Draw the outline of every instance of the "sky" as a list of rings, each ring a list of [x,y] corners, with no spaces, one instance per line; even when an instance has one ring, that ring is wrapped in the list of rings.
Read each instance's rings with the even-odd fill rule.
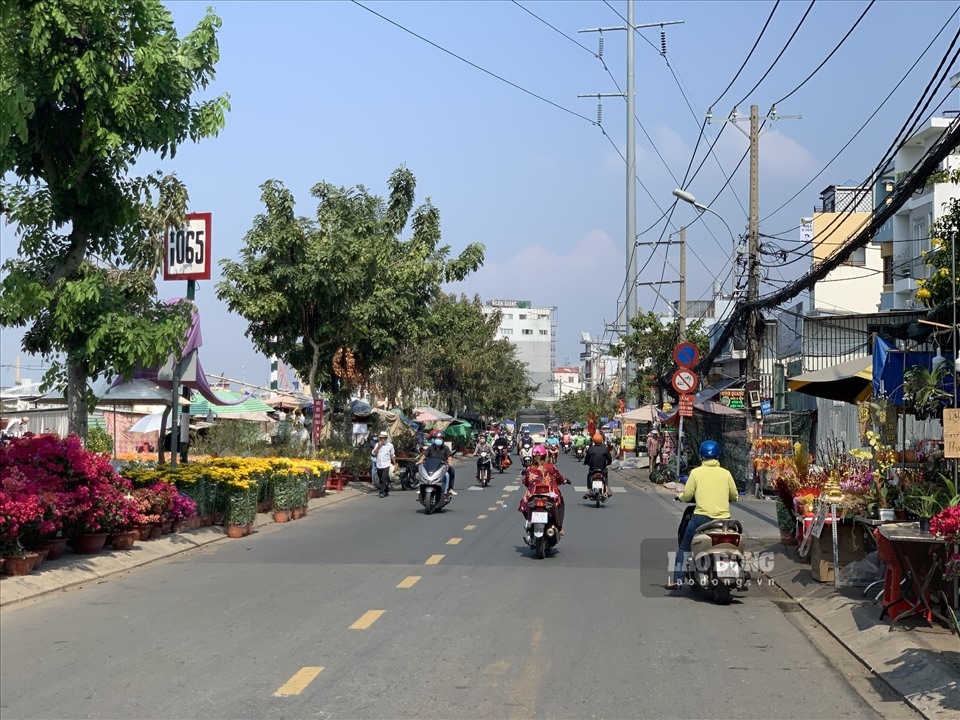
[[[626,36],[624,30],[604,30],[602,59],[597,57],[599,34],[579,30],[625,26],[626,0],[545,2],[346,2],[247,2],[169,2],[179,34],[187,35],[211,3],[222,20],[217,78],[204,96],[229,93],[232,107],[219,137],[182,146],[172,161],[144,156],[137,170],[174,172],[187,184],[194,212],[212,212],[212,258],[236,258],[261,204],[259,186],[268,179],[279,179],[294,193],[300,214],[314,214],[308,188],[320,181],[387,194],[387,177],[402,164],[417,178],[417,203],[429,200],[440,210],[443,241],[455,254],[472,241],[486,245],[484,268],[446,290],[488,299],[518,299],[558,309],[557,366],[577,365],[582,331],[609,340],[626,294],[626,103],[622,97],[604,97],[599,126],[597,100],[577,96],[626,90]],[[715,282],[728,286],[732,240],[722,220],[739,236],[747,224],[748,162],[733,172],[749,145],[746,136],[722,122],[736,105],[745,119],[754,103],[763,117],[775,102],[782,119],[765,127],[759,154],[760,230],[786,251],[798,249],[800,217],[810,216],[824,187],[866,180],[911,113],[960,27],[955,1],[876,2],[825,65],[792,95],[862,16],[869,1],[779,2],[746,2],[635,2],[635,24],[683,21],[665,28],[666,56],[662,55],[660,27],[639,30],[635,42],[637,223],[640,244],[635,249],[639,283],[669,282],[636,288],[639,309],[667,312],[678,294],[678,251],[664,243],[687,224],[687,300],[709,299]],[[201,357],[206,371],[265,386],[269,381],[269,363],[243,335],[247,324],[216,298],[217,265],[211,281],[198,283],[197,297],[204,337]],[[17,375],[39,381],[44,370],[41,359],[20,355],[18,329],[0,328],[0,385],[12,385]],[[809,267],[802,260],[766,271],[762,293],[779,287]],[[666,221],[676,187],[683,187],[723,219],[680,203]],[[925,115],[960,109],[958,93],[942,89]],[[862,127],[946,22],[946,29],[871,121]],[[16,228],[1,226],[0,260],[17,253]],[[184,282],[160,282],[161,298],[183,295]],[[702,123],[712,105],[714,122]]]

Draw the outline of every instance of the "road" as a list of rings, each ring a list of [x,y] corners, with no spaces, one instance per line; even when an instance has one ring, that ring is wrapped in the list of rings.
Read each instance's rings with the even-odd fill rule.
[[[253,537],[221,542],[76,590],[1,612],[0,716],[11,718],[454,718],[815,718],[914,717],[907,707],[871,685],[863,670],[769,587],[755,587],[724,608],[696,596],[674,597],[667,592],[665,547],[674,545],[681,506],[612,474],[613,499],[598,510],[567,486],[566,536],[546,560],[536,560],[523,542],[517,472],[497,476],[489,489],[472,488],[472,460],[459,465],[458,496],[445,512],[426,517],[410,492],[364,496],[293,523],[267,526]],[[582,487],[586,472],[561,455],[560,470]]]

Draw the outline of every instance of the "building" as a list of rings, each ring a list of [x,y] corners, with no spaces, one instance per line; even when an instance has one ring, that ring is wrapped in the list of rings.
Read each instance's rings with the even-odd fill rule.
[[[857,186],[831,185],[820,193],[821,205],[815,212],[812,218],[801,223],[801,240],[810,246],[811,264],[815,266],[828,259],[840,247],[846,244],[870,222],[875,205],[873,189],[865,185]],[[828,315],[869,313],[877,310],[882,284],[883,262],[879,245],[871,242],[864,247],[853,252],[847,260],[815,285],[811,292],[811,313]]]
[[[942,214],[944,205],[948,200],[960,198],[960,188],[955,184],[936,180],[946,180],[945,173],[960,167],[960,149],[955,148],[953,153],[945,158],[940,167],[940,175],[933,178],[921,191],[917,191],[894,215],[888,232],[880,240],[883,263],[883,282],[879,310],[918,309],[920,305],[915,298],[917,287],[915,280],[929,276],[929,270],[924,263],[922,253],[931,249],[930,227]],[[926,121],[919,131],[905,142],[896,153],[892,166],[885,175],[883,189],[888,195],[894,188],[895,181],[911,171],[917,162],[941,136],[951,122],[950,118],[932,117]]]
[[[585,349],[580,353],[581,371],[581,376],[584,389],[593,395],[598,392],[606,394],[619,392],[622,383],[620,359],[609,354],[610,348],[610,343],[591,339],[590,334],[586,332],[581,332],[581,343]]]
[[[553,369],[555,365],[557,307],[533,307],[530,300],[490,300],[482,308],[485,315],[489,316],[499,312],[501,316],[497,337],[508,339],[517,349],[517,358],[527,364],[527,375],[530,383],[534,388],[534,399],[554,400]]]
[[[553,376],[554,394],[557,399],[562,398],[564,394],[581,392],[584,388],[579,367],[557,367],[553,369]]]

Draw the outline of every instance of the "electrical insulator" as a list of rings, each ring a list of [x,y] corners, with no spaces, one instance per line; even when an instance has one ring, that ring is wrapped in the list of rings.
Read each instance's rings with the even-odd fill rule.
[[[598,100],[597,113],[597,123],[598,125],[602,125],[602,102]]]
[[[601,33],[599,36],[599,42],[598,57],[601,58],[603,57],[604,43],[604,39]]]
[[[666,57],[667,52],[666,39],[666,35],[664,30],[661,30],[661,53],[663,57]]]

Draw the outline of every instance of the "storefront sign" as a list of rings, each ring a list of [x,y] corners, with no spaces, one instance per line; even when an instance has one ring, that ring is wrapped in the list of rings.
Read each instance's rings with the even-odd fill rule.
[[[944,457],[956,459],[960,458],[960,409],[952,409],[946,408],[943,412],[944,442]]]
[[[727,389],[720,392],[720,403],[731,408],[740,409],[744,408],[744,389]]]

